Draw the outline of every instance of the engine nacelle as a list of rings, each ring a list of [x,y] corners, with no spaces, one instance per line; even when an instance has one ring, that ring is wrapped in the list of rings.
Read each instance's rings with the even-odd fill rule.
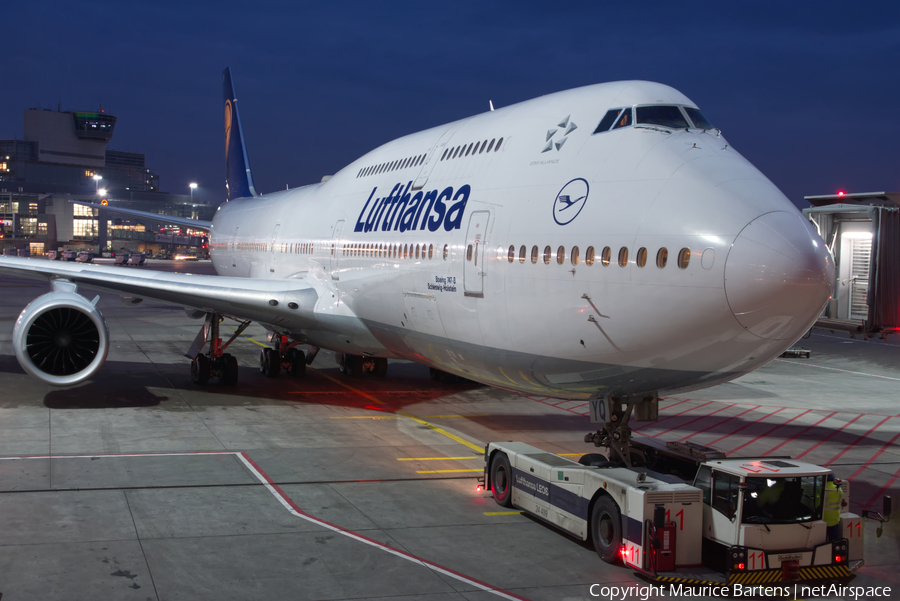
[[[26,306],[16,321],[13,333],[13,345],[17,359],[25,371],[42,381],[55,386],[69,386],[77,384],[92,376],[105,362],[109,347],[109,336],[107,324],[93,303],[74,291],[74,285],[71,290],[59,289],[63,286],[54,286],[56,290],[39,297]]]

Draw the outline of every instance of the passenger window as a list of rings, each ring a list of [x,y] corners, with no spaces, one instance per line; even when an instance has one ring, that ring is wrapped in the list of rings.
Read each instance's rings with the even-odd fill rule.
[[[500,138],[497,143],[495,148],[495,152],[498,152],[500,149],[502,145],[504,138]]]
[[[656,263],[657,267],[661,269],[665,267],[667,263],[667,259],[668,253],[667,249],[664,247],[659,249],[656,259]]]
[[[449,249],[449,247],[446,243],[443,248],[443,259],[446,260],[448,259]]]
[[[645,247],[641,247],[638,251],[636,259],[637,266],[642,269],[646,265],[647,257],[647,250]]]
[[[628,251],[627,247],[621,247],[618,256],[618,263],[620,267],[625,267],[628,262]]]
[[[417,244],[415,248],[415,259],[417,259],[418,261],[419,257],[420,245]]]
[[[551,247],[548,245],[547,247],[546,245],[543,254],[543,261],[545,264],[549,264],[550,262],[551,255],[552,251]]]
[[[511,245],[508,250],[508,261],[509,263],[513,263],[515,259],[515,246]]]
[[[527,250],[525,245],[522,245],[519,250],[519,262],[523,264],[525,263]]]
[[[689,126],[678,106],[644,106],[635,108],[637,124],[643,124],[658,125],[677,129],[681,128],[685,129]]]
[[[479,154],[483,153],[484,151],[488,141],[486,140],[484,140],[481,145],[481,147],[479,151]]]
[[[538,256],[539,252],[538,248],[536,245],[532,247],[531,254],[531,263],[536,264],[538,260]]]
[[[489,152],[490,152],[495,143],[495,139],[492,139],[489,144],[487,150]]]
[[[593,265],[594,261],[595,251],[593,246],[589,246],[586,251],[585,258],[585,263],[588,265]]]
[[[403,257],[404,259],[408,258],[410,254],[408,245],[404,244],[403,249]]]
[[[684,107],[684,109],[693,123],[695,128],[706,129],[714,129],[710,122],[704,117],[698,108]]]
[[[467,148],[464,156],[468,157],[473,147],[473,144],[469,144]]]
[[[557,260],[558,264],[562,265],[564,263],[565,259],[565,247],[563,246],[559,246],[557,252]]]
[[[684,248],[679,252],[678,259],[678,267],[681,269],[685,269],[688,267],[690,259],[690,251],[688,248]]]
[[[711,505],[711,468],[708,466],[701,466],[697,473],[694,484],[692,484],[703,492],[703,502],[708,505]]]
[[[579,248],[578,246],[574,246],[571,251],[571,255],[570,258],[571,262],[573,265],[577,265],[579,260]]]
[[[601,257],[601,262],[603,266],[608,266],[611,261],[611,249],[607,246],[602,250]]]
[[[429,244],[428,252],[428,256],[429,260],[433,259],[433,249],[434,251],[433,245]]]
[[[473,245],[469,244],[467,248],[466,256],[466,260],[470,261],[472,260],[473,252]]]
[[[612,109],[607,112],[593,133],[600,133],[608,131],[612,125],[615,121],[622,109]]]
[[[726,516],[730,518],[734,517],[736,513],[739,487],[739,481],[738,477],[720,472],[713,473],[712,507]]]
[[[632,114],[630,108],[625,108],[616,120],[615,124],[612,129],[617,129],[628,126],[632,125]]]

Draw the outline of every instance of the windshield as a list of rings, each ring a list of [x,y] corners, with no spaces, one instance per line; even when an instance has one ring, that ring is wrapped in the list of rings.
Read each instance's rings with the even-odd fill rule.
[[[636,108],[636,123],[641,124],[658,125],[671,128],[689,128],[688,124],[680,110],[677,106],[640,106]]]
[[[685,107],[685,110],[696,128],[707,129],[715,129],[697,108]]]
[[[820,476],[784,477],[777,478],[747,477],[744,492],[743,514],[742,521],[749,524],[807,522],[821,519],[825,484],[825,475]]]

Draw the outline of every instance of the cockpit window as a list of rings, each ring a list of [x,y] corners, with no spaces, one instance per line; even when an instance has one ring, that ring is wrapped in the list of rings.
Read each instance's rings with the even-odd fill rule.
[[[618,116],[622,109],[610,109],[606,114],[601,121],[593,133],[600,133],[608,131]]]
[[[687,129],[689,126],[680,110],[677,106],[640,106],[636,108],[636,120],[638,124],[644,124],[655,125],[678,129]]]
[[[710,122],[704,117],[698,108],[684,107],[686,112],[696,128],[705,129],[714,129]]]
[[[616,129],[632,125],[632,114],[630,108],[625,108],[622,112],[617,118],[613,129]]]

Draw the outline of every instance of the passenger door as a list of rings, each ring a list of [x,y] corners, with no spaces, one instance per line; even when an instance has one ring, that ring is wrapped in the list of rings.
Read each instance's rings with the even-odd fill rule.
[[[483,297],[483,279],[486,274],[485,254],[486,238],[490,215],[490,211],[475,211],[470,216],[466,239],[466,246],[464,260],[464,271],[463,275],[465,296]]]
[[[342,246],[341,239],[342,229],[344,225],[344,220],[339,220],[335,225],[333,233],[331,251],[331,264],[332,280],[339,280],[339,271],[340,259],[342,252]]]

